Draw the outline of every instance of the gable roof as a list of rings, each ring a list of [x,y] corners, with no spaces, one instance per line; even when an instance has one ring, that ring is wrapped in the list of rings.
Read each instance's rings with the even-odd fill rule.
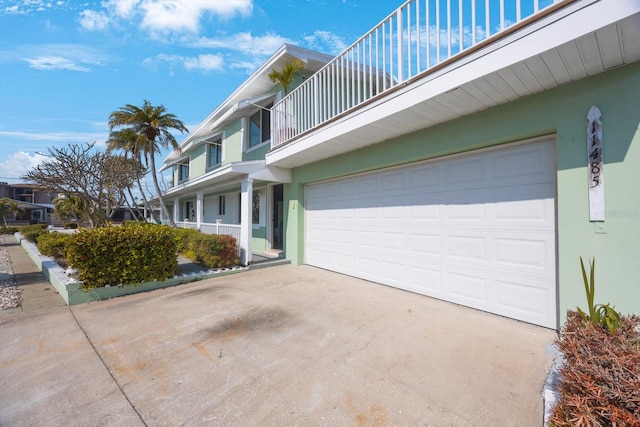
[[[305,63],[305,70],[314,73],[335,57],[289,44],[284,44],[267,60],[222,103],[180,143],[181,151],[173,151],[164,160],[165,165],[161,170],[166,169],[180,160],[189,149],[202,143],[208,138],[212,136],[227,123],[245,114],[246,109],[262,102],[267,104],[270,99],[275,98],[275,93],[270,93],[276,85],[267,77],[272,70],[281,68],[290,60],[297,59]]]

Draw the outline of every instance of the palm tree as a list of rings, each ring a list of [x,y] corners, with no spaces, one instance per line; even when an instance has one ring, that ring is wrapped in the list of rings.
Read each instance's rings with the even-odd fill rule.
[[[87,202],[76,195],[65,196],[59,196],[53,201],[55,214],[61,219],[67,221],[71,218],[79,226],[83,225],[84,221],[88,217],[87,212]]]
[[[188,132],[186,126],[173,114],[168,113],[164,106],[153,106],[148,100],[144,100],[142,107],[138,107],[131,104],[127,104],[116,111],[111,113],[109,117],[109,123],[110,131],[117,127],[123,127],[130,128],[135,134],[145,137],[136,139],[141,145],[141,150],[145,156],[149,156],[153,181],[161,207],[170,224],[175,227],[175,224],[166,206],[157,178],[155,163],[155,153],[160,151],[160,148],[171,148],[179,152],[180,148],[175,138],[169,131],[173,129],[182,132]]]
[[[107,142],[108,144],[108,150],[123,150],[126,156],[131,154],[136,164],[134,169],[136,181],[145,207],[149,212],[153,212],[146,197],[146,194],[141,184],[141,171],[144,176],[148,170],[148,155],[143,151],[147,141],[146,136],[137,133],[131,128],[125,128],[118,131],[112,131]],[[143,154],[145,159],[145,164],[143,164],[142,159]]]
[[[293,59],[295,60],[289,61],[284,65],[280,71],[276,70],[271,71],[268,76],[272,82],[278,83],[283,87],[285,95],[288,93],[288,88],[292,82],[294,77],[297,72],[304,69],[305,67],[304,63],[298,59]]]
[[[24,210],[20,208],[19,203],[8,198],[4,197],[5,198],[0,199],[0,215],[2,216],[5,227],[7,224],[7,217],[12,216],[15,218]]]

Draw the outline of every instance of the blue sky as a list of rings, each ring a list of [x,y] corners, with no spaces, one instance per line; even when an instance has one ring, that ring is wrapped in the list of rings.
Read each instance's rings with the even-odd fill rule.
[[[162,104],[190,128],[194,128],[266,59],[285,42],[336,55],[373,27],[400,5],[403,1],[361,0],[114,0],[92,1],[56,0],[0,0],[0,181],[19,182],[19,177],[44,159],[38,152],[46,152],[49,147],[96,141],[100,146],[108,136],[107,120],[111,112],[128,103],[140,106],[145,98],[157,105]]]

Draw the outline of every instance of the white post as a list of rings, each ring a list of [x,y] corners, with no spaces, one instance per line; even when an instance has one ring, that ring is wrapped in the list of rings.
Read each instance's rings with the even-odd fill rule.
[[[174,200],[173,213],[173,220],[176,225],[179,221],[179,214],[180,208],[179,199],[177,196]]]
[[[199,229],[201,225],[203,217],[203,193],[201,192],[197,192],[196,195],[197,198],[196,203],[196,228]]]
[[[247,178],[241,181],[241,219],[240,242],[240,253],[241,263],[245,266],[250,264],[252,260],[252,209],[253,187],[253,179]]]

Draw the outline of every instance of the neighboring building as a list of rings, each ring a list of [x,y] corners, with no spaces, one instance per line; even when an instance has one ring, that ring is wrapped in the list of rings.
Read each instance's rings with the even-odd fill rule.
[[[203,222],[244,223],[239,237],[246,262],[251,262],[251,250],[282,249],[293,264],[308,264],[555,329],[562,323],[567,309],[587,306],[578,259],[596,257],[596,301],[615,305],[621,312],[640,312],[640,288],[633,281],[640,276],[640,83],[640,3],[634,0],[517,0],[513,2],[463,1],[461,10],[447,10],[439,0],[410,0],[318,72],[304,79],[285,98],[265,77],[294,47],[284,46],[185,140],[182,155],[170,154],[166,165],[174,167],[177,185],[165,194],[174,204],[174,219],[190,218],[188,224],[212,232]],[[271,108],[270,144],[262,132],[252,147],[253,129],[265,124],[270,112],[254,105]]]
[[[0,182],[0,198],[9,198],[19,203],[20,208],[22,208],[22,213],[10,222],[16,224],[40,223],[51,224],[52,220],[53,200],[57,194],[36,185],[23,183],[11,184],[4,182]]]

